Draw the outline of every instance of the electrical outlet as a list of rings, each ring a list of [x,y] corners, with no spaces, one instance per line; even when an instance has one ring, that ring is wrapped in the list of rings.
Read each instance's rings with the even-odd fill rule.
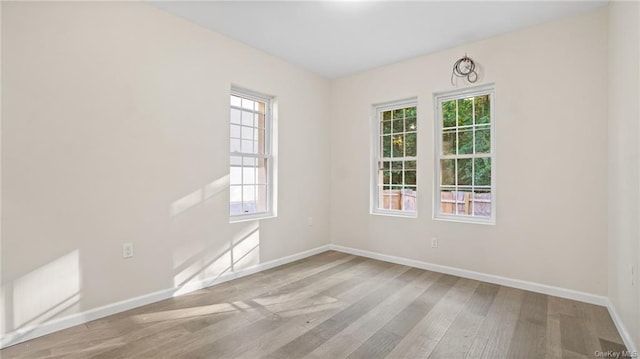
[[[307,220],[307,224],[308,226],[312,226],[313,224],[313,219],[312,217],[308,217]]]
[[[129,242],[125,243],[124,242],[122,248],[123,252],[123,258],[129,258],[133,257],[134,253],[134,250],[133,243]]]
[[[434,248],[438,248],[438,242],[437,238],[433,237],[432,236],[431,243],[431,247]]]

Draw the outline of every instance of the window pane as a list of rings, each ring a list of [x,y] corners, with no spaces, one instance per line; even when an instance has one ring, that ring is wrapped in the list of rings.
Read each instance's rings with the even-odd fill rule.
[[[398,170],[402,170],[403,168],[403,161],[393,161],[392,163],[391,161],[392,167],[390,168]]]
[[[472,128],[467,130],[461,131],[458,134],[458,154],[473,154],[473,132]]]
[[[239,215],[244,213],[243,210],[242,202],[230,202],[230,215]]]
[[[238,156],[231,156],[230,159],[230,165],[234,166],[235,165],[242,165],[242,157]]]
[[[256,101],[256,105],[255,109],[261,113],[265,113],[266,111],[266,104],[264,102]]]
[[[472,113],[473,109],[473,98],[467,98],[465,99],[460,99],[456,102],[458,102],[458,126],[472,125],[473,123]]]
[[[237,125],[232,125],[234,124],[230,125],[230,137],[236,138],[240,138],[241,136],[241,127]]]
[[[251,127],[247,127],[243,126],[241,131],[242,137],[243,139],[252,140],[253,140],[253,128]]]
[[[391,136],[389,135],[387,136],[383,136],[382,139],[382,144],[383,152],[382,156],[386,158],[389,157],[391,157]]]
[[[472,193],[470,187],[463,187],[458,190],[455,194],[457,215],[471,215],[472,207]]]
[[[230,139],[230,151],[233,152],[241,152],[240,141],[239,139]]]
[[[391,132],[392,122],[390,121],[385,121],[381,122],[381,133],[384,134],[390,134]]]
[[[441,191],[440,195],[441,199],[441,206],[440,211],[444,214],[455,214],[455,204],[456,200],[455,195],[455,191],[447,189]]]
[[[405,136],[405,156],[409,157],[413,157],[416,156],[417,151],[416,138],[416,134],[417,133],[413,132],[411,133],[407,133]]]
[[[250,168],[244,167],[242,172],[243,174],[242,176],[243,184],[255,184],[256,173],[256,169],[254,168]]]
[[[266,154],[266,134],[265,130],[261,129],[260,129],[256,131],[257,133],[257,138],[256,136],[257,143],[256,152],[260,154]]]
[[[400,134],[398,135],[393,135],[392,144],[392,157],[404,157],[404,135]]]
[[[262,212],[266,212],[267,210],[267,186],[265,185],[259,185],[257,186],[256,187],[256,193],[257,211]]]
[[[491,217],[491,191],[487,189],[486,190],[482,189],[483,190],[476,190],[473,195],[472,202],[472,208],[474,216],[483,217]]]
[[[391,182],[391,171],[389,171],[385,170],[381,172],[383,172],[383,176],[382,183],[386,184],[390,184]]]
[[[474,161],[475,168],[474,169],[475,174],[474,175],[474,186],[491,186],[491,158],[475,158]]]
[[[405,119],[405,132],[409,132],[416,131],[417,129],[416,118],[414,117],[410,118]]]
[[[458,185],[468,185],[468,186],[472,185],[472,159],[457,159],[457,175]]]
[[[449,155],[456,154],[456,132],[454,131],[448,131],[443,133],[442,144],[442,154],[445,155]]]
[[[485,124],[490,123],[490,108],[489,95],[482,95],[484,96],[479,96],[475,98],[475,118],[476,124]]]
[[[253,110],[254,108],[254,101],[248,99],[242,98],[242,107],[244,108]]]
[[[393,118],[396,119],[402,119],[404,116],[404,109],[398,109],[393,111]]]
[[[240,107],[241,105],[241,101],[240,97],[234,96],[232,95],[230,98],[230,104],[231,106],[235,106]]]
[[[443,128],[452,127],[456,127],[456,101],[443,102],[442,106],[443,124]]]
[[[256,162],[257,160],[256,158],[248,157],[244,157],[243,160],[243,165],[248,166],[256,166]]]
[[[441,185],[455,185],[455,159],[444,159],[440,160],[441,170]]]
[[[384,113],[383,111],[382,118],[384,120],[390,120],[392,116],[391,111],[385,111]]]
[[[417,109],[414,105],[414,107],[406,108],[405,111],[405,117],[408,118],[415,118],[417,115]]]
[[[476,145],[475,149],[475,153],[490,153],[491,148],[490,135],[490,129],[487,127],[482,127],[475,130],[475,141]]]
[[[243,111],[242,114],[242,125],[246,126],[250,126],[250,127],[254,126],[254,114],[251,112]]]
[[[414,170],[406,170],[405,173],[405,179],[404,184],[407,185],[415,186],[416,184],[416,171]]]
[[[242,184],[242,171],[241,167],[231,167],[230,170],[230,185],[239,184],[237,185]]]
[[[405,164],[405,168],[408,169],[416,169],[416,161],[406,161]]]
[[[382,161],[380,164],[381,167],[379,168],[382,169],[389,170],[391,167],[391,162],[387,161]]]
[[[245,203],[248,202],[254,202],[255,200],[255,186],[251,185],[250,186],[244,185],[246,186],[242,186],[243,196],[243,200]]]
[[[242,140],[242,144],[241,151],[245,153],[255,153],[253,147],[253,141],[249,140]]]
[[[390,172],[392,177],[391,180],[392,180],[392,184],[397,185],[401,185],[403,184],[403,180],[402,178],[403,172],[400,170],[395,170]]]
[[[262,159],[256,159],[258,163],[257,170],[256,168],[257,174],[257,178],[256,176],[257,184],[265,185],[268,183],[267,168],[267,159],[260,158]]]
[[[234,124],[240,124],[241,120],[241,111],[236,109],[231,109],[230,122]]]
[[[255,117],[256,121],[257,121],[255,125],[260,128],[266,128],[265,121],[265,116],[263,115],[256,115]]]
[[[416,187],[405,187],[401,192],[402,210],[406,211],[415,212],[417,207],[416,194]]]
[[[230,186],[230,201],[233,202],[238,202],[242,201],[242,186]]]
[[[393,133],[402,133],[404,128],[403,120],[401,119],[395,119],[397,120],[393,120],[393,124],[392,125],[393,129]]]

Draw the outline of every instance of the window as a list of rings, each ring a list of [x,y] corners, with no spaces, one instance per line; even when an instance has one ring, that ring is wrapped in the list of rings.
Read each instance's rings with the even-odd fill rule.
[[[495,178],[494,174],[495,164],[495,138],[494,134],[495,120],[495,94],[493,86],[484,86],[435,96],[436,112],[436,188],[434,216],[439,219],[449,219],[485,223],[495,223]]]
[[[239,220],[271,216],[273,214],[272,207],[272,166],[271,143],[271,98],[239,89],[232,89],[230,99],[230,220]]]
[[[372,213],[397,215],[416,216],[417,166],[417,108],[415,100],[405,101],[375,106],[373,149]]]

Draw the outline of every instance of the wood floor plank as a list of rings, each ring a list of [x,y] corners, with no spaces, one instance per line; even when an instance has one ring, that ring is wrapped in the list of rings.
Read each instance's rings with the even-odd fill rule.
[[[546,354],[546,344],[547,306],[548,296],[542,294],[525,291],[523,298],[519,318],[512,338],[507,357],[512,358],[520,357],[539,358],[543,358]],[[565,333],[562,332],[563,338]]]
[[[472,297],[480,282],[467,279],[460,279],[435,306],[403,339],[388,356],[391,358],[425,358],[429,356],[459,314],[464,308],[471,297]]]
[[[460,312],[438,344],[428,358],[462,358],[466,357],[470,350],[477,334],[499,290],[499,286],[487,283],[482,283],[476,289],[473,295],[466,305],[464,310]]]
[[[481,358],[490,359],[507,357],[509,347],[520,313],[524,291],[517,289],[505,287],[500,287],[497,294],[477,335],[467,355],[467,358]]]
[[[348,326],[337,335],[330,339],[310,353],[306,358],[334,358],[343,356],[354,351],[381,328],[427,289],[437,281],[441,274],[427,271],[408,286],[392,294],[376,307]]]
[[[592,358],[594,350],[626,350],[606,308],[389,263],[337,252],[330,251],[242,278],[90,322],[0,350],[2,358],[299,358],[412,358],[578,358]]]
[[[388,355],[398,344],[428,313],[445,295],[458,280],[460,278],[448,275],[442,275],[434,284],[430,286],[419,296],[405,308],[397,314],[386,324],[355,351],[347,357],[352,359],[361,358],[384,357]]]
[[[275,351],[270,357],[273,358],[300,358],[308,354],[345,328],[352,322],[356,320],[381,302],[391,293],[401,289],[420,275],[422,271],[416,268],[412,268],[407,270],[399,276],[391,283],[385,285],[335,315],[310,331],[304,334]]]

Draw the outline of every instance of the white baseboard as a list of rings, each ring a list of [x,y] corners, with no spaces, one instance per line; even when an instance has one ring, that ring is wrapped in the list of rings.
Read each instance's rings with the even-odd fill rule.
[[[0,349],[77,325],[135,308],[166,299],[249,275],[324,252],[330,249],[329,245],[324,245],[316,248],[267,262],[256,265],[252,267],[225,274],[215,278],[211,278],[191,283],[181,287],[167,289],[125,300],[89,310],[55,319],[39,324],[23,328],[3,335],[0,339]]]
[[[607,298],[607,307],[610,315],[620,335],[621,336],[628,351],[638,353],[637,355],[640,355],[639,349],[621,318],[618,313],[613,303]]]
[[[553,286],[532,282],[499,276],[468,270],[410,259],[342,246],[331,244],[330,249],[346,253],[389,262],[418,268],[457,276],[461,277],[530,291],[555,296],[607,307],[608,301],[608,297]]]

